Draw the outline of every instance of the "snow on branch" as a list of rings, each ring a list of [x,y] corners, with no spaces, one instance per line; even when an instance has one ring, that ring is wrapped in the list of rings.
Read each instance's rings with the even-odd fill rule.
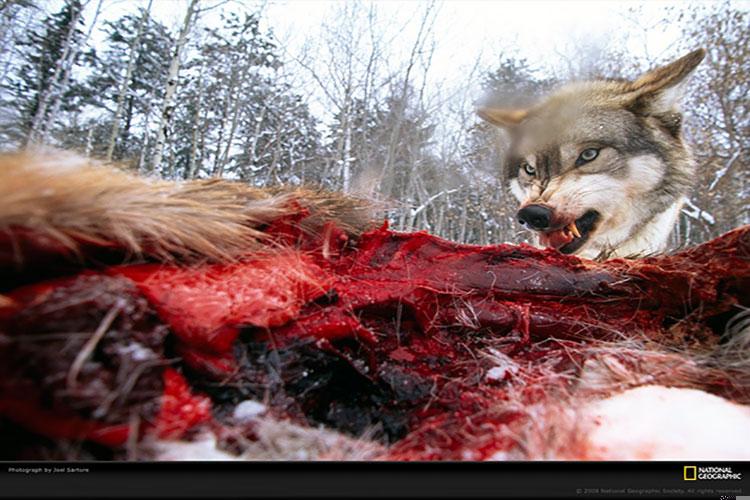
[[[729,170],[740,156],[742,151],[737,151],[727,162],[723,168],[716,172],[715,178],[711,183],[708,189],[711,192],[721,180],[725,176]]]
[[[703,220],[710,225],[715,224],[715,218],[709,213],[703,210],[697,206],[690,200],[686,199],[687,208],[683,208],[682,212],[689,217],[696,220]]]

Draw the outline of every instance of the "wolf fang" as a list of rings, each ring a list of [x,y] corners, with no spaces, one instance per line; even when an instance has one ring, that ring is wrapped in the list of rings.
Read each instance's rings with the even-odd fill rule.
[[[484,119],[509,131],[511,141],[506,160],[511,191],[520,203],[519,214],[537,234],[540,241],[563,251],[591,258],[646,255],[663,252],[691,185],[694,169],[693,162],[681,135],[681,115],[677,109],[682,86],[705,55],[705,50],[699,49],[665,66],[651,70],[632,82],[601,80],[569,84],[528,109],[480,108],[477,113]],[[584,217],[594,221],[581,239],[569,228]],[[526,208],[531,206],[538,212],[529,218]],[[591,160],[581,161],[586,151]]]

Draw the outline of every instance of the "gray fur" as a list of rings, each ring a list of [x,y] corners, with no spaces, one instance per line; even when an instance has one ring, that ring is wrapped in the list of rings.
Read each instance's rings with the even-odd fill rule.
[[[553,210],[555,225],[549,232],[554,232],[592,210],[601,214],[598,224],[586,235],[587,241],[576,253],[586,256],[648,254],[665,250],[667,238],[691,185],[694,174],[693,161],[681,135],[682,116],[676,106],[679,85],[694,69],[704,56],[704,51],[698,50],[668,65],[648,72],[633,82],[604,80],[576,83],[563,87],[529,109],[519,110],[484,108],[478,112],[485,119],[510,131],[511,143],[506,159],[508,180],[516,186],[514,192],[523,206],[541,203]],[[599,155],[589,163],[576,164],[581,152],[590,148],[596,149]],[[527,162],[536,171],[530,176],[521,167]]]

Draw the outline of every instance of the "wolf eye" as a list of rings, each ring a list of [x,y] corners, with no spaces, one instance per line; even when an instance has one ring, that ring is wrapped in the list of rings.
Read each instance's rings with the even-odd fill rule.
[[[581,153],[575,163],[577,167],[578,166],[591,161],[595,159],[598,155],[600,149],[592,148],[588,148]]]
[[[534,176],[536,172],[536,171],[535,167],[534,167],[527,162],[522,162],[521,167],[525,172],[527,174],[530,176]]]

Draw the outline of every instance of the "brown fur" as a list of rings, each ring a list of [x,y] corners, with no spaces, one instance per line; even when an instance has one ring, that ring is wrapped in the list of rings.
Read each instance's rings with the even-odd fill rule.
[[[300,223],[304,230],[315,231],[327,220],[333,220],[351,235],[360,233],[370,222],[369,206],[364,201],[338,194],[308,189],[258,189],[242,183],[222,180],[203,180],[174,182],[138,177],[100,163],[67,153],[46,151],[42,153],[25,152],[0,156],[0,233],[11,234],[12,228],[23,228],[53,240],[74,251],[82,241],[120,246],[137,255],[147,254],[160,260],[185,259],[207,259],[217,261],[229,261],[258,246],[266,237],[260,228],[278,218],[298,212],[304,206],[311,214]]]

